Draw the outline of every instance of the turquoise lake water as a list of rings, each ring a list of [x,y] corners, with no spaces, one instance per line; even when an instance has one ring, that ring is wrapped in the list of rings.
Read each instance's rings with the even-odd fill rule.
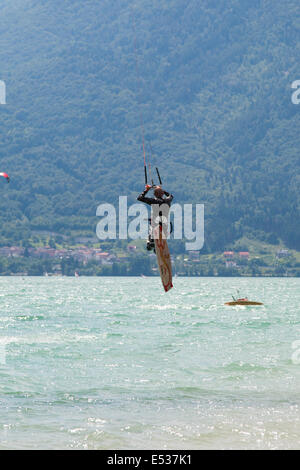
[[[0,449],[288,449],[300,449],[300,279],[281,278],[175,278],[173,290],[165,295],[158,278],[59,278],[1,277],[0,350]],[[264,302],[263,307],[229,307],[224,305],[238,289],[241,295]]]

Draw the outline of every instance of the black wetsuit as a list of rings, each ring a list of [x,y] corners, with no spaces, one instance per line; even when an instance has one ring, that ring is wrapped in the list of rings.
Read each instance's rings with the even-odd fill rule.
[[[165,197],[159,198],[155,197],[151,198],[152,197],[146,197],[146,195],[151,188],[147,189],[145,189],[137,198],[138,201],[143,202],[151,206],[154,205],[158,204],[160,206],[164,204],[167,204],[170,208],[173,199],[173,195],[165,191],[164,192]],[[155,250],[154,240],[152,236],[152,231],[150,231],[147,243],[147,250],[150,251],[153,249]],[[150,225],[151,227],[151,219],[149,219]],[[160,215],[162,215],[161,212]]]

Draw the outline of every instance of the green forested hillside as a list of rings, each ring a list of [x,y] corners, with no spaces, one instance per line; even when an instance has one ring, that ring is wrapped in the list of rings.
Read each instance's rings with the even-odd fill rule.
[[[119,194],[127,194],[132,202],[143,185],[143,158],[141,145],[140,110],[143,116],[147,148],[150,140],[154,151],[153,164],[159,164],[167,188],[174,193],[176,202],[204,203],[206,212],[206,251],[219,251],[244,235],[275,243],[279,239],[289,247],[300,249],[299,224],[299,189],[300,107],[291,103],[291,82],[300,78],[299,61],[300,37],[300,0],[161,0],[70,0],[58,1],[16,0],[0,4],[0,79],[6,82],[8,104],[0,106],[0,169],[11,174],[11,185],[1,184],[0,244],[19,243],[29,238],[31,231],[48,230],[68,234],[73,230],[85,232],[94,231],[97,221],[95,214],[99,203],[116,201]]]

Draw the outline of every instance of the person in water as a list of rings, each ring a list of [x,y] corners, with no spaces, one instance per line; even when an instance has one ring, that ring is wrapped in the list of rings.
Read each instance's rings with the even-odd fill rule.
[[[137,198],[138,201],[143,202],[151,206],[157,205],[160,206],[165,204],[170,207],[173,199],[173,195],[164,190],[159,186],[154,186],[154,197],[147,197],[146,195],[153,186],[146,184],[145,189]],[[150,229],[148,238],[147,243],[147,250],[150,251],[153,249],[155,253],[155,245],[154,240],[152,234],[152,228],[151,219],[149,219],[150,223]],[[160,210],[159,215],[162,216],[162,212]]]

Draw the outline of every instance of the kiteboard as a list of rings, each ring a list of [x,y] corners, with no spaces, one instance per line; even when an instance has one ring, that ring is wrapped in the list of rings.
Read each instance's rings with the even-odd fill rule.
[[[159,269],[161,279],[165,292],[167,292],[173,287],[172,280],[172,270],[171,259],[167,242],[167,240],[163,233],[163,229],[162,224],[158,224],[153,227],[153,235],[155,246],[155,250],[157,258],[157,262]]]

